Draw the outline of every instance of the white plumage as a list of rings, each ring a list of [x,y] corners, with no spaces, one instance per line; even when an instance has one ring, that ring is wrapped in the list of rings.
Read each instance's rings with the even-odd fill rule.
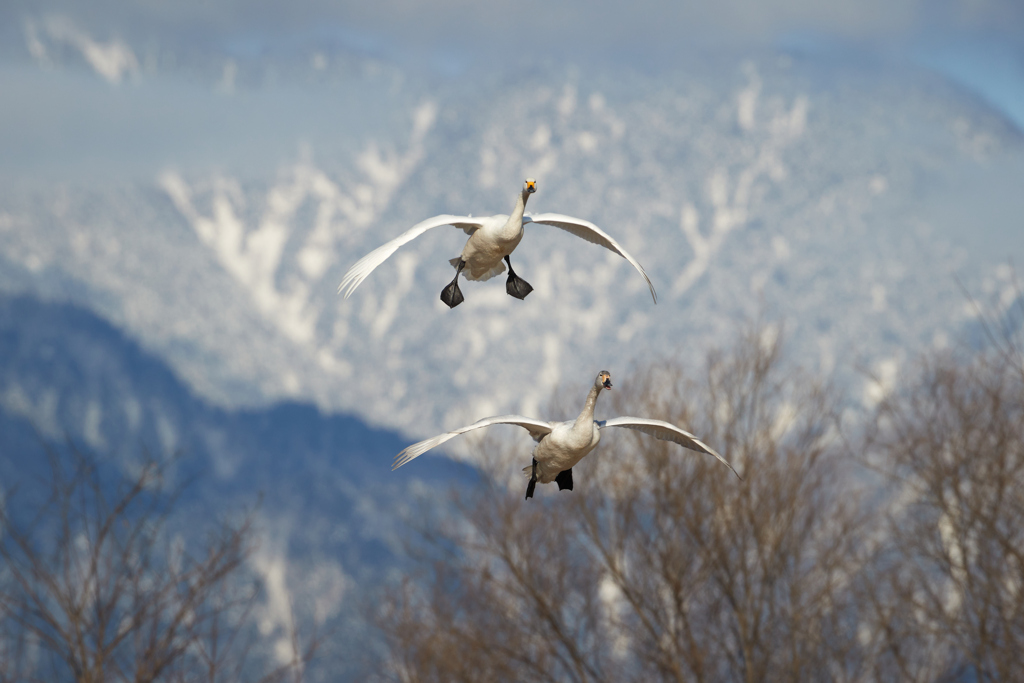
[[[533,288],[512,271],[509,257],[523,238],[525,225],[534,223],[554,226],[610,250],[626,259],[643,277],[656,304],[656,293],[652,283],[640,264],[612,238],[591,222],[565,215],[550,213],[531,215],[524,213],[529,195],[536,191],[536,181],[527,178],[511,215],[496,215],[484,217],[441,215],[422,221],[406,232],[371,252],[358,261],[347,271],[337,290],[348,298],[371,272],[395,252],[398,248],[435,227],[451,225],[470,235],[460,256],[449,260],[456,269],[455,279],[442,293],[441,300],[451,307],[458,305],[463,299],[458,287],[458,275],[463,272],[468,280],[484,281],[505,271],[503,260],[509,265],[509,276],[506,287],[509,294],[522,300]]]
[[[571,468],[598,445],[602,429],[609,427],[625,427],[643,432],[661,440],[671,441],[696,452],[712,455],[739,476],[729,463],[719,454],[689,432],[664,421],[634,417],[621,417],[603,421],[593,420],[597,397],[602,389],[611,389],[610,373],[601,371],[587,397],[583,410],[575,421],[549,422],[518,415],[507,415],[484,418],[473,424],[418,442],[401,451],[395,458],[392,470],[406,464],[420,455],[463,433],[497,424],[511,424],[523,427],[537,443],[533,453],[533,463],[523,470],[531,478],[526,497],[532,497],[535,483],[559,482],[559,488],[572,489]]]

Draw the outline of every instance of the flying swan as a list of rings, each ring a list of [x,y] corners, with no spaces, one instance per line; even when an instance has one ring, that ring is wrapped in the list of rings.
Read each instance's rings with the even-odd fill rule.
[[[610,374],[606,371],[600,371],[588,395],[582,412],[575,421],[549,422],[518,415],[508,415],[484,418],[471,425],[430,438],[407,447],[396,456],[392,468],[394,470],[430,450],[463,433],[496,424],[513,424],[525,428],[537,443],[533,453],[532,465],[522,469],[529,479],[525,498],[532,498],[537,483],[557,482],[559,490],[573,490],[572,468],[599,444],[602,429],[606,427],[623,427],[641,431],[661,440],[671,441],[691,450],[712,455],[739,477],[737,473],[724,458],[693,435],[678,427],[664,421],[634,417],[622,417],[600,421],[593,420],[596,401],[602,389],[612,389]]]
[[[504,272],[506,262],[509,273],[505,288],[508,294],[522,300],[534,289],[513,271],[509,257],[523,238],[525,224],[538,223],[561,228],[581,238],[609,249],[626,259],[644,278],[656,303],[656,292],[649,278],[639,263],[612,238],[592,223],[578,218],[552,213],[533,215],[523,214],[528,197],[538,189],[535,179],[527,178],[511,215],[496,215],[484,217],[441,215],[422,221],[401,235],[364,256],[349,269],[339,285],[338,291],[348,298],[370,273],[403,245],[433,228],[448,225],[461,229],[470,236],[460,256],[449,260],[456,271],[455,278],[441,292],[440,299],[452,309],[463,302],[464,297],[458,285],[459,274],[464,273],[467,280],[484,281]]]

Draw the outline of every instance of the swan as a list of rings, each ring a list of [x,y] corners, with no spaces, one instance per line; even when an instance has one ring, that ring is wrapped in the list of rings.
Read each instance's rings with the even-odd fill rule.
[[[529,478],[525,499],[532,498],[537,483],[557,482],[559,490],[573,490],[572,468],[598,445],[601,437],[601,430],[607,427],[623,427],[640,431],[659,439],[674,442],[688,449],[714,456],[738,477],[742,478],[722,456],[687,431],[663,421],[636,417],[621,417],[599,421],[594,420],[595,405],[602,389],[610,390],[612,386],[610,374],[606,371],[600,371],[587,397],[583,410],[574,421],[550,422],[517,415],[507,415],[484,418],[470,425],[413,444],[396,455],[392,467],[392,471],[406,464],[420,455],[463,433],[497,424],[513,424],[525,428],[537,443],[533,453],[532,464],[522,469]]]
[[[403,245],[435,227],[450,225],[463,230],[469,237],[460,255],[449,261],[456,271],[454,280],[441,291],[440,299],[452,309],[464,301],[464,297],[458,285],[459,274],[464,273],[467,280],[484,281],[504,272],[506,262],[509,273],[505,288],[508,294],[522,300],[532,291],[533,287],[514,272],[509,257],[523,238],[525,224],[538,223],[558,227],[586,240],[604,247],[624,257],[644,278],[656,303],[656,293],[652,283],[640,264],[612,238],[591,222],[560,214],[548,213],[533,215],[523,213],[529,196],[538,190],[536,180],[527,177],[511,215],[495,215],[487,217],[440,215],[422,221],[401,235],[374,250],[355,263],[345,274],[337,290],[347,299],[371,272]]]

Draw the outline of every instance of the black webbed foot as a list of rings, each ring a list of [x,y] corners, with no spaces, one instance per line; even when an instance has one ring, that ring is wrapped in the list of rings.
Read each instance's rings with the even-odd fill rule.
[[[532,286],[524,280],[520,278],[511,272],[506,283],[506,290],[509,295],[522,300],[533,290]]]
[[[454,281],[443,289],[440,295],[440,300],[450,308],[453,308],[464,301],[464,297],[456,281]]]
[[[533,458],[532,465],[532,469],[531,478],[528,484],[525,499],[529,499],[533,497],[537,481],[537,461]]]
[[[558,485],[559,490],[573,490],[573,484],[572,471],[571,468],[559,473],[556,478],[555,481]]]
[[[443,289],[440,295],[440,300],[447,305],[450,309],[460,304],[464,301],[464,297],[458,285],[458,278],[466,264],[464,260],[461,259],[456,269],[456,273],[455,277],[450,284]]]
[[[510,259],[506,255],[505,260],[508,265],[509,273],[506,284],[506,290],[509,295],[522,300],[533,290],[532,286],[516,274],[511,265]]]

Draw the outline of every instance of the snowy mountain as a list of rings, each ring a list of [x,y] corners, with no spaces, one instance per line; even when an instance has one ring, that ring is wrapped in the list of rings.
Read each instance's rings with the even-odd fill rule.
[[[785,322],[795,352],[812,364],[859,382],[857,367],[889,372],[921,346],[945,343],[972,314],[953,280],[956,273],[975,291],[998,289],[1009,281],[998,260],[1018,249],[1018,192],[978,198],[961,179],[996,188],[1024,168],[1020,132],[985,107],[925,72],[855,67],[772,53],[748,60],[710,61],[672,78],[554,68],[484,80],[470,88],[362,74],[300,100],[303,107],[339,100],[359,116],[337,119],[322,153],[323,130],[261,132],[250,144],[275,146],[298,135],[299,154],[277,165],[212,171],[166,164],[142,182],[16,183],[0,191],[0,288],[76,303],[110,319],[167,362],[202,397],[224,407],[261,406],[280,400],[307,401],[416,438],[499,412],[539,413],[555,386],[584,387],[596,369],[607,368],[628,383],[630,365],[672,354],[698,359],[709,346],[727,339],[738,321],[762,308]],[[400,250],[345,301],[335,293],[343,272],[358,258],[425,217],[441,213],[507,213],[527,175],[540,181],[527,209],[564,213],[591,220],[611,234],[643,264],[660,293],[655,307],[642,280],[623,259],[557,230],[532,225],[515,255],[516,270],[536,288],[524,303],[507,296],[500,281],[465,285],[466,303],[449,312],[437,299],[465,238],[456,229],[437,229]],[[979,229],[1008,244],[1005,254],[971,248]],[[143,83],[129,99],[160,96]],[[257,97],[243,91],[222,99]]]
[[[926,346],[947,344],[974,316],[955,283],[1008,304],[1014,294],[1007,257],[1024,258],[1022,133],[985,105],[927,71],[777,52],[694,60],[686,71],[650,75],[627,70],[540,66],[447,79],[329,45],[308,52],[215,55],[91,34],[59,15],[27,19],[22,28],[28,55],[0,62],[0,306],[0,476],[11,482],[46,440],[70,439],[106,457],[129,460],[143,447],[157,453],[183,452],[189,467],[208,472],[195,499],[224,510],[243,508],[264,491],[258,570],[273,587],[263,614],[273,635],[286,634],[281,604],[303,603],[335,632],[328,663],[373,647],[363,627],[358,598],[403,567],[397,539],[413,500],[445,509],[433,492],[474,480],[472,470],[437,456],[390,473],[391,456],[416,439],[496,413],[542,415],[553,390],[582,398],[597,369],[610,369],[618,386],[629,386],[632,368],[669,356],[700,363],[708,347],[730,341],[739,322],[761,311],[784,322],[791,352],[877,401],[904,361]],[[450,311],[437,299],[466,235],[440,227],[399,250],[346,300],[336,294],[344,271],[365,254],[432,214],[507,214],[526,176],[539,180],[528,210],[576,215],[603,227],[643,264],[659,293],[655,306],[641,278],[623,259],[556,229],[532,225],[514,256],[516,271],[536,288],[524,302],[506,296],[502,279],[463,285],[467,302]],[[446,445],[449,455],[469,457],[471,437]]]
[[[142,449],[161,457],[179,452],[178,477],[195,480],[170,523],[181,533],[207,529],[209,521],[255,509],[258,549],[251,562],[267,589],[257,611],[260,628],[269,639],[289,642],[293,608],[305,635],[331,633],[310,676],[313,681],[355,677],[373,658],[374,639],[363,621],[364,600],[383,582],[403,570],[398,530],[424,505],[443,513],[447,502],[441,493],[459,481],[470,486],[476,477],[466,466],[439,462],[436,467],[388,471],[392,456],[407,444],[401,434],[368,428],[356,418],[321,414],[314,405],[286,402],[262,409],[224,410],[197,398],[165,365],[97,316],[74,305],[48,303],[24,297],[0,297],[0,481],[5,492],[16,489],[29,499],[49,476],[43,450],[46,445],[61,447],[67,440],[98,455],[101,462],[137,462]]]

